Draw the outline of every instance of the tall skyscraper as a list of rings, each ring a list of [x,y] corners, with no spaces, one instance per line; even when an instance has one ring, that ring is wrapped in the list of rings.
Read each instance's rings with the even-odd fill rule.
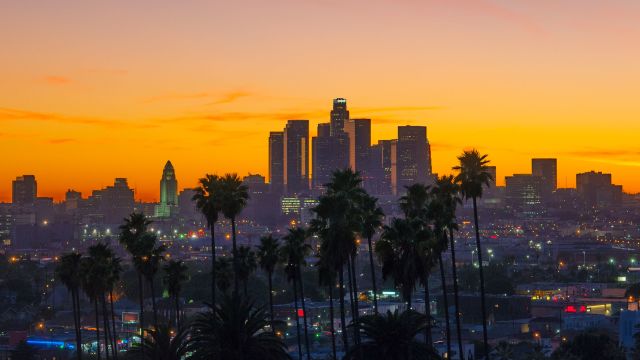
[[[518,214],[526,216],[540,216],[543,212],[542,199],[543,183],[543,179],[539,176],[528,174],[513,174],[515,175],[505,177],[506,189],[506,204]]]
[[[331,173],[333,170],[333,153],[332,144],[334,140],[330,135],[330,123],[320,123],[317,127],[317,136],[312,138],[312,185],[314,190],[320,190],[330,181]]]
[[[37,183],[34,175],[24,175],[16,178],[12,183],[12,204],[20,206],[33,206],[35,203],[37,195]]]
[[[431,168],[429,154],[429,147],[427,139],[427,130],[426,126],[398,126],[397,154],[397,162],[398,192],[401,193],[405,191],[405,186],[409,186],[418,183],[427,184],[431,182]]]
[[[309,190],[309,120],[289,120],[284,131],[284,179],[286,190],[289,194],[298,193],[303,193]]]
[[[342,98],[337,98],[333,100],[333,108],[330,114],[330,136],[336,136],[344,131],[344,126],[346,122],[349,118],[349,112],[347,108],[347,103],[346,99]]]
[[[619,204],[622,200],[622,186],[612,184],[612,175],[610,174],[600,172],[590,171],[591,172],[580,173],[576,175],[576,185],[577,191],[586,206],[591,207],[607,207]]]
[[[282,193],[284,189],[284,132],[270,132],[269,141],[269,180],[271,192],[278,193]]]
[[[174,168],[171,162],[167,161],[163,170],[162,177],[160,181],[160,204],[155,209],[155,217],[169,217],[176,214],[178,209],[178,185]]]
[[[371,119],[351,119],[346,122],[344,128],[349,140],[349,165],[352,170],[359,171],[365,180],[367,176],[367,167],[369,160],[371,141]]]
[[[552,194],[557,188],[557,159],[553,158],[534,158],[531,163],[532,167],[532,175],[539,176],[542,180],[542,196],[544,202],[548,201]]]

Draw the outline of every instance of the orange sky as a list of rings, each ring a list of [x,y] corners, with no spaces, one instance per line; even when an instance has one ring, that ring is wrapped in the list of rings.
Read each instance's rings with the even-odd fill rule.
[[[127,177],[141,199],[157,199],[161,171],[166,159],[173,161],[181,187],[193,185],[204,172],[266,173],[268,131],[281,129],[288,118],[308,118],[314,124],[327,121],[332,97],[347,97],[352,116],[373,118],[373,140],[395,137],[397,124],[427,124],[435,172],[448,173],[461,149],[473,146],[490,155],[501,182],[506,174],[530,172],[530,157],[557,157],[559,161],[559,186],[574,186],[576,172],[593,170],[613,173],[613,179],[629,192],[640,192],[640,5],[637,1],[555,0],[524,1],[470,0],[298,0],[174,1],[168,0],[54,1],[24,0],[3,3],[0,15],[0,152],[2,156],[0,179],[0,201],[10,201],[11,180],[20,174],[36,174],[40,195],[61,198],[68,187],[90,194],[90,190],[111,184],[114,177]]]

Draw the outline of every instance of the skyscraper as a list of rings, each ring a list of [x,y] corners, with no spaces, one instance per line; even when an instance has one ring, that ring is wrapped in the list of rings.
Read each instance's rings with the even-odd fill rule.
[[[12,204],[20,206],[34,206],[37,195],[37,183],[34,175],[24,175],[16,178],[12,183]]]
[[[345,124],[344,129],[348,136],[349,140],[349,165],[352,170],[361,172],[362,177],[366,179],[367,175],[366,173],[371,144],[371,119],[350,119]]]
[[[399,193],[404,192],[405,186],[409,186],[416,183],[426,184],[431,182],[431,168],[429,154],[429,145],[427,141],[427,130],[426,126],[398,126],[397,154],[397,184]]]
[[[324,185],[330,181],[331,173],[333,169],[333,152],[331,147],[333,139],[330,135],[330,123],[320,123],[317,127],[317,136],[312,138],[312,186],[314,190],[318,190],[322,189]]]
[[[586,206],[591,207],[607,207],[621,203],[622,197],[622,186],[612,184],[612,175],[610,174],[600,172],[590,171],[591,172],[580,173],[576,175],[576,185],[577,191]]]
[[[543,189],[543,180],[541,177],[529,174],[513,174],[515,175],[505,177],[506,189],[506,201],[507,205],[520,215],[529,216],[540,216],[543,212],[542,199],[541,197]]]
[[[270,132],[269,141],[269,180],[271,192],[280,193],[284,190],[284,132]]]
[[[557,188],[557,159],[553,158],[534,158],[531,163],[532,167],[532,175],[539,176],[542,180],[542,196],[544,202],[548,201],[551,195]]]
[[[349,118],[349,112],[347,109],[347,103],[346,99],[342,98],[337,98],[333,100],[333,108],[330,113],[330,136],[336,136],[344,131],[344,126],[346,122]]]
[[[287,192],[291,194],[296,193],[302,193],[308,191],[309,185],[309,120],[289,120],[285,128],[284,133],[284,181]]]
[[[178,199],[178,185],[173,165],[170,161],[167,161],[163,170],[162,177],[160,181],[160,204],[156,206],[155,213],[155,217],[169,217],[177,213]]]

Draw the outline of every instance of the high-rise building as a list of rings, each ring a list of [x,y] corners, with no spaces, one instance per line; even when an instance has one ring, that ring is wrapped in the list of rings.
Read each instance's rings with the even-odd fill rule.
[[[318,190],[322,189],[326,183],[330,182],[331,173],[333,169],[333,153],[332,144],[334,140],[330,135],[330,123],[320,123],[317,127],[317,136],[312,138],[312,183],[313,189]]]
[[[513,174],[515,175],[505,177],[506,189],[506,204],[519,214],[527,216],[538,216],[543,213],[543,209],[541,196],[543,189],[543,181],[542,177],[529,174]]]
[[[553,158],[534,158],[531,163],[532,169],[532,175],[541,177],[542,181],[542,197],[544,202],[549,201],[552,193],[557,189],[557,159]]]
[[[269,182],[271,191],[275,193],[281,193],[284,189],[284,132],[270,132],[269,141]]]
[[[337,98],[333,100],[333,108],[330,113],[330,136],[336,136],[343,132],[345,123],[349,120],[349,112],[347,108],[347,100],[343,98]]]
[[[585,205],[591,207],[606,207],[616,205],[620,203],[622,199],[622,186],[612,184],[612,175],[610,174],[600,172],[590,171],[591,172],[581,173],[576,175],[576,186],[578,194],[582,199]]]
[[[177,214],[178,207],[178,183],[175,174],[174,168],[171,162],[167,161],[163,170],[162,177],[160,181],[160,202],[155,209],[155,216],[158,217],[165,218]]]
[[[284,131],[284,181],[287,192],[291,194],[296,193],[303,193],[308,191],[309,185],[309,120],[289,120]]]
[[[363,178],[366,179],[367,177],[366,171],[369,160],[371,143],[371,119],[352,119],[345,122],[344,129],[348,136],[349,140],[349,165],[352,170],[360,172]]]
[[[116,178],[113,185],[100,190],[94,190],[88,200],[92,212],[91,216],[101,220],[103,224],[120,224],[123,218],[129,215],[134,209],[135,202],[134,197],[134,191],[128,185],[127,178]]]
[[[35,203],[37,195],[37,183],[34,175],[24,175],[16,178],[12,183],[12,204],[20,206],[33,206]]]
[[[377,144],[373,145],[371,148],[370,163],[369,170],[374,181],[372,187],[367,190],[377,195],[388,195],[395,194],[397,189],[397,140],[379,140]]]
[[[418,183],[427,184],[431,182],[431,162],[429,156],[429,145],[427,139],[427,130],[426,126],[398,126],[397,154],[397,180],[398,192],[401,193],[405,191],[405,186],[409,186]]]

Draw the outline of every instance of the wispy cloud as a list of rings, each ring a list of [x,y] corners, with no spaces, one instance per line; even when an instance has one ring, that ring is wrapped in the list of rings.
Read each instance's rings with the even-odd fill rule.
[[[88,125],[108,127],[130,127],[145,128],[156,127],[157,125],[145,122],[117,120],[86,116],[78,116],[62,114],[50,112],[43,112],[20,109],[6,108],[0,107],[0,121],[23,121],[46,122],[65,124]]]
[[[234,91],[223,95],[218,99],[208,104],[209,105],[215,105],[231,103],[241,98],[250,96],[253,95],[249,92],[245,91]]]
[[[48,84],[55,85],[66,85],[71,83],[72,81],[70,78],[62,76],[52,75],[48,75],[44,77],[43,76],[42,81]]]
[[[187,93],[183,94],[175,93],[157,96],[151,97],[144,100],[143,103],[153,103],[165,101],[186,100],[202,99],[210,96],[210,94],[205,92],[200,92],[198,93]]]

